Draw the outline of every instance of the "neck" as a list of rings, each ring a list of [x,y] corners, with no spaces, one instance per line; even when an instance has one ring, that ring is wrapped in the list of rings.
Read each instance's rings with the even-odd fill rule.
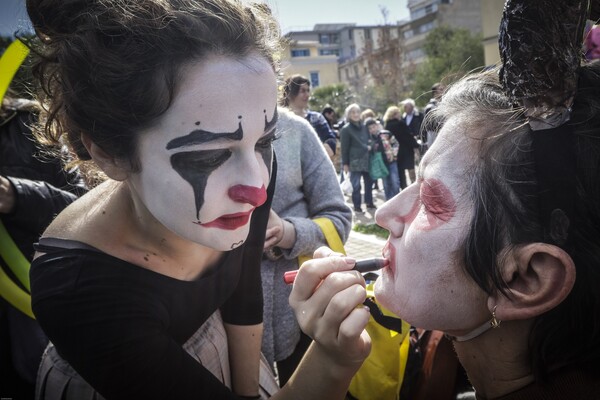
[[[113,228],[113,234],[118,231],[119,243],[114,244],[116,251],[122,252],[117,256],[140,266],[171,277],[182,280],[192,280],[197,278],[204,270],[218,261],[222,253],[214,249],[186,240],[172,232],[154,217],[126,183],[120,183],[114,197],[116,212],[121,214],[118,230]]]
[[[294,104],[290,104],[290,108],[292,112],[299,116],[304,117],[302,118],[306,117],[307,113],[307,107],[292,105]]]
[[[504,321],[498,328],[489,330],[483,334],[470,340],[459,342],[455,341],[454,345],[457,355],[478,395],[483,398],[496,398],[518,390],[533,382],[533,377],[530,365],[527,340],[530,333],[531,321]]]

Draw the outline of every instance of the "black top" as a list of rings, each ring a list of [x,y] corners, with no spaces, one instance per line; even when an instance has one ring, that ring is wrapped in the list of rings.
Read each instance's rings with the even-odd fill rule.
[[[225,254],[219,264],[207,271],[195,281],[182,281],[140,267],[96,250],[87,248],[39,248],[47,253],[36,259],[31,266],[32,307],[37,319],[61,356],[89,383],[107,399],[209,399],[236,398],[229,390],[181,347],[216,309],[220,309],[225,322],[241,326],[262,323],[262,294],[260,264],[273,187],[271,183],[268,191],[270,199],[253,213],[249,237],[244,245]]]

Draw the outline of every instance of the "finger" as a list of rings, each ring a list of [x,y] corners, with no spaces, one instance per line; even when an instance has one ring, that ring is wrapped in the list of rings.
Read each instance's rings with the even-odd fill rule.
[[[276,236],[272,236],[267,239],[266,239],[264,244],[264,248],[267,249],[274,246],[275,245],[279,242],[279,240]]]
[[[326,246],[321,246],[315,250],[313,254],[313,258],[323,258],[333,256],[345,256],[341,253],[335,252],[333,250]]]
[[[346,347],[345,345],[356,340],[362,334],[365,329],[370,317],[369,308],[364,306],[353,309],[344,320],[340,323],[338,333],[338,342],[342,347]]]
[[[322,326],[339,326],[344,320],[356,307],[360,307],[366,298],[366,288],[359,282],[358,282],[342,290],[335,293],[327,303],[322,315],[322,319],[324,323]]]
[[[353,258],[345,257],[326,257],[313,259],[305,262],[299,270],[294,283],[290,297],[290,304],[301,302],[311,297],[318,285],[332,272],[349,270],[354,266],[356,262]]]
[[[336,328],[343,318],[355,307],[363,302],[366,297],[365,284],[363,277],[356,271],[346,271],[329,274],[321,283],[309,299],[303,302],[299,302],[299,306],[295,308],[290,295],[290,303],[296,312],[297,308],[301,312],[296,314],[299,323],[305,331],[307,330],[312,332],[312,334],[317,334],[320,326],[327,324],[323,329],[329,331],[334,324]],[[328,319],[321,320],[330,309]]]

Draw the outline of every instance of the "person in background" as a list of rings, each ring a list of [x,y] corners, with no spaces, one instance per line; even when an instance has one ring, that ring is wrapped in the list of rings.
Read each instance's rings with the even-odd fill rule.
[[[323,150],[320,140],[308,122],[285,109],[280,108],[278,112],[277,132],[279,136],[273,146],[278,159],[278,168],[273,201],[266,234],[265,251],[261,267],[264,301],[262,350],[269,363],[276,363],[279,382],[281,387],[288,381],[312,341],[306,334],[302,333],[288,301],[292,286],[284,283],[284,273],[299,268],[298,256],[311,256],[316,249],[328,244],[321,229],[312,219],[328,218],[332,223],[343,244],[349,236],[352,220],[352,212],[346,204],[340,189],[332,163]]]
[[[442,83],[436,83],[431,87],[432,97],[426,106],[423,111],[424,121],[424,127],[426,134],[427,141],[427,145],[426,149],[431,147],[436,138],[439,127],[432,118],[428,120],[427,116],[429,112],[436,108],[441,100],[441,98],[445,88]]]
[[[337,134],[338,126],[337,128],[338,121],[337,114],[333,107],[326,105],[321,111],[321,113],[325,118],[330,128]]]
[[[360,117],[361,121],[365,122],[367,118],[372,118],[376,119],[377,115],[373,109],[367,108],[360,113]]]
[[[415,158],[418,157],[419,145],[415,138],[410,132],[405,122],[401,117],[402,113],[400,109],[395,106],[390,106],[386,111],[383,118],[384,124],[384,128],[389,131],[397,140],[399,147],[397,157],[398,172],[399,174],[400,190],[405,189],[408,185],[406,173],[408,172],[411,182],[415,181],[415,174],[414,170],[415,166]]]
[[[286,79],[283,89],[283,96],[281,100],[281,105],[289,109],[297,115],[308,120],[317,133],[325,147],[327,153],[331,158],[336,152],[337,144],[336,140],[337,136],[325,118],[321,113],[315,111],[311,111],[308,104],[310,96],[310,81],[305,77],[301,75],[293,75]]]
[[[59,159],[43,154],[51,149],[36,146],[30,127],[36,121],[40,108],[36,102],[27,99],[17,98],[11,92],[2,99],[0,111],[0,220],[6,231],[22,255],[30,262],[34,254],[33,245],[55,216],[87,190],[76,168],[67,173],[63,168]],[[19,399],[33,399],[37,372],[44,349],[48,343],[48,339],[36,321],[9,303],[5,298],[9,293],[0,293],[0,393],[3,397]],[[12,271],[10,264],[15,260],[8,260],[8,254],[0,253],[0,267],[13,283],[27,294],[28,290]]]
[[[364,185],[364,201],[368,209],[374,209],[372,190],[373,182],[369,173],[369,134],[364,124],[361,119],[361,112],[359,104],[353,103],[348,106],[345,111],[345,119],[347,122],[340,132],[343,171],[350,174],[353,189],[352,196],[352,200],[355,212],[359,213],[363,212],[361,205],[361,177]]]
[[[423,116],[416,107],[414,100],[409,97],[401,102],[401,106],[403,110],[402,119],[405,123],[410,133],[419,143],[421,147],[421,153],[424,152],[427,139],[424,133],[422,132],[421,127],[423,120]],[[415,181],[414,180],[414,176],[411,175],[411,180]]]
[[[397,157],[399,149],[399,145],[395,137],[388,130],[382,129],[379,133],[384,149],[386,157],[385,158],[389,172],[389,175],[383,179],[386,200],[390,199],[400,192],[400,185],[398,168]]]
[[[376,153],[381,153],[382,157],[387,166],[385,151],[381,137],[379,137],[379,132],[382,128],[381,123],[374,118],[368,116],[364,121],[365,125],[367,128],[367,132],[369,132],[369,159]],[[379,179],[375,179],[371,178],[373,181],[373,190],[378,190],[380,186],[379,185]],[[389,175],[382,180],[388,179]],[[385,189],[385,183],[384,186]]]
[[[298,273],[289,300],[303,331],[315,340],[287,385],[279,390],[272,374],[261,360],[263,299],[261,280],[261,262],[276,176],[272,142],[276,138],[280,36],[279,27],[267,5],[229,0],[182,1],[178,0],[116,0],[100,2],[64,2],[60,0],[27,0],[28,13],[40,41],[34,70],[42,90],[40,102],[48,107],[38,134],[54,142],[66,141],[79,161],[88,161],[100,168],[108,178],[62,211],[41,236],[30,272],[33,312],[51,342],[44,355],[38,377],[37,395],[41,399],[78,399],[102,397],[113,399],[229,399],[269,397],[276,399],[344,399],[350,381],[369,351],[371,341],[364,330],[370,313],[361,305],[366,296],[363,277],[351,270],[356,261],[321,247]]]

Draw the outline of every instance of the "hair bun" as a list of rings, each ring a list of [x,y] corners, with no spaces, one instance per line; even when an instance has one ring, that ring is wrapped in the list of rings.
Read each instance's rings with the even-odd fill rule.
[[[88,0],[26,0],[26,5],[28,14],[33,26],[37,32],[51,39],[61,35],[66,35],[75,32],[77,28],[79,18],[84,14],[84,10],[91,5]]]

